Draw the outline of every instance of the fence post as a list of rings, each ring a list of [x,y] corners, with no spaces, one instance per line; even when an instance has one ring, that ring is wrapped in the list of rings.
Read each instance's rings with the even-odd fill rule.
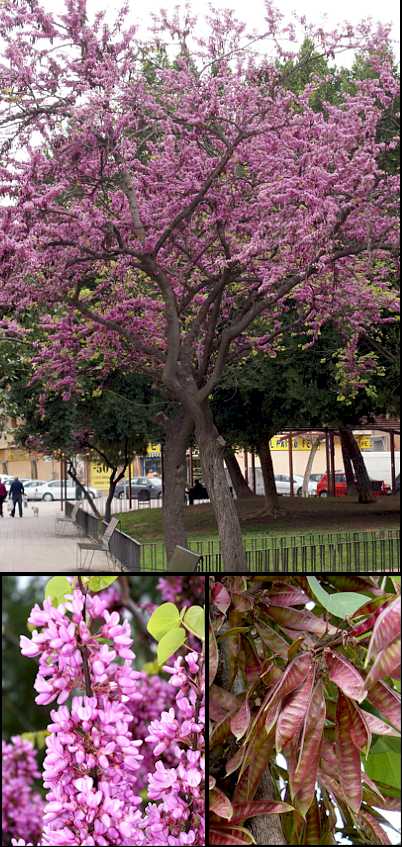
[[[395,495],[396,493],[396,481],[395,458],[395,436],[394,432],[391,432],[390,437],[391,459],[391,470],[392,490],[392,494]]]

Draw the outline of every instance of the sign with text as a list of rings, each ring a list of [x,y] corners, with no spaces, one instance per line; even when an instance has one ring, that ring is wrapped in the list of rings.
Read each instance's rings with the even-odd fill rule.
[[[300,435],[294,435],[292,438],[292,449],[295,451],[310,451],[312,446],[312,440]],[[279,435],[270,440],[270,447],[271,451],[288,451],[289,447],[289,441],[288,437]],[[357,435],[355,436],[361,450],[369,450],[372,445],[372,440],[370,436],[364,435]],[[325,440],[322,440],[318,446],[318,450],[325,450]]]

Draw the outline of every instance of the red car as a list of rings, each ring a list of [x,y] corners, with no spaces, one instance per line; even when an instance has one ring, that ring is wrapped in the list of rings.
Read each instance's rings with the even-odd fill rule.
[[[336,496],[347,496],[347,485],[346,476],[343,471],[335,471],[335,490]],[[375,496],[379,496],[388,495],[390,492],[390,486],[383,481],[377,480],[371,480],[372,491]],[[328,477],[326,472],[317,483],[317,496],[328,496]]]

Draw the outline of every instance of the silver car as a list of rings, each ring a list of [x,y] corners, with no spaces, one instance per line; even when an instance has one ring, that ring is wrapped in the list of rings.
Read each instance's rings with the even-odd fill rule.
[[[31,500],[41,500],[45,501],[62,500],[62,486],[63,488],[63,500],[64,498],[64,484],[59,480],[53,480],[39,485],[30,487],[28,497]],[[76,500],[76,488],[75,483],[68,481],[67,484],[67,499]],[[101,492],[91,487],[86,488],[93,498],[101,497]]]

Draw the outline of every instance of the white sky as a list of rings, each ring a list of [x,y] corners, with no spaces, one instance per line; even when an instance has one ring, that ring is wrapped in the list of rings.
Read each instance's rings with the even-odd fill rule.
[[[277,0],[276,5],[286,17],[294,11],[300,15],[304,14],[312,23],[321,23],[325,14],[328,22],[332,26],[345,20],[355,23],[363,18],[372,17],[374,21],[380,20],[384,23],[393,23],[393,38],[398,39],[400,20],[399,3],[395,0],[359,0],[342,0],[326,5],[318,0]],[[249,29],[262,28],[264,17],[264,0],[213,0],[213,8],[229,8],[234,10],[239,18],[247,24]],[[152,12],[157,12],[162,8],[170,10],[183,3],[178,3],[173,0],[128,0],[133,13],[133,20],[146,26]],[[119,0],[115,0],[111,5],[105,0],[88,0],[88,8],[90,12],[97,11],[111,6],[113,11],[120,6]],[[209,5],[202,0],[193,0],[190,4],[192,11],[201,18]],[[64,0],[41,0],[46,8],[59,12],[64,8]]]

